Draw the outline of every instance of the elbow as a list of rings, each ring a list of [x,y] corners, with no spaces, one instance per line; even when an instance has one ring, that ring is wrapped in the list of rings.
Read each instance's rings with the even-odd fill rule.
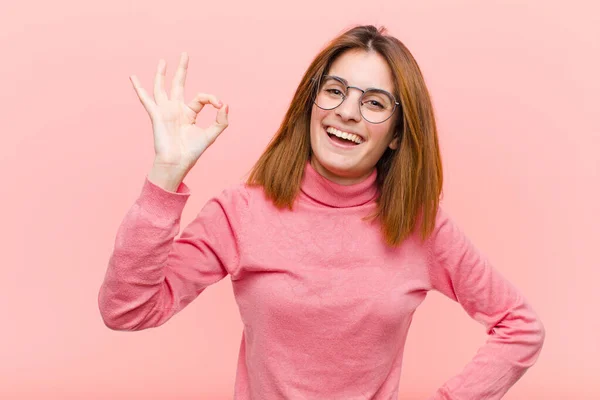
[[[529,348],[529,354],[533,357],[533,361],[536,361],[543,347],[546,337],[546,328],[537,312],[532,309],[528,304],[524,304],[528,308],[528,312],[522,313],[520,317],[521,321],[520,326],[521,333],[520,335],[523,340],[522,344]]]
[[[529,338],[528,343],[529,351],[525,363],[527,367],[533,366],[538,360],[544,344],[546,335],[546,330],[544,325],[539,318],[536,318],[531,324],[529,332]]]
[[[98,307],[105,326],[112,330],[119,331],[138,331],[147,329],[157,327],[165,323],[177,310],[173,307],[160,306],[160,292],[152,295],[144,294],[138,294],[137,296],[118,294],[118,290],[110,290],[104,285],[100,291],[98,297]]]
[[[122,318],[120,318],[113,312],[100,304],[99,309],[102,320],[105,326],[112,330],[117,331],[121,331],[132,330],[127,327]]]
[[[546,330],[544,325],[540,319],[539,318],[536,320],[536,324],[538,340],[537,344],[538,346],[538,350],[542,351],[541,350],[545,341],[546,335]]]
[[[131,308],[110,300],[110,298],[105,298],[99,297],[98,305],[100,314],[103,322],[105,326],[114,331],[139,331],[155,327],[160,325],[165,322],[152,316],[152,308],[148,311],[144,309]]]
[[[105,326],[114,331],[122,331],[126,330],[123,325],[119,324],[116,320],[108,318],[103,315],[102,314],[102,319],[104,323]]]
[[[130,318],[127,318],[128,313],[124,312],[118,303],[113,299],[102,291],[101,291],[98,297],[98,309],[102,320],[105,326],[114,331],[126,331],[137,330],[132,328]]]
[[[101,311],[100,313],[105,326],[114,331],[138,331],[153,327],[152,325],[146,325],[142,322],[134,321],[112,314],[107,313]]]
[[[112,330],[119,331],[125,329],[119,322],[119,318],[117,318],[114,311],[114,307],[111,307],[111,301],[110,296],[107,295],[106,290],[104,284],[100,290],[97,297],[97,304],[100,315],[105,326]]]

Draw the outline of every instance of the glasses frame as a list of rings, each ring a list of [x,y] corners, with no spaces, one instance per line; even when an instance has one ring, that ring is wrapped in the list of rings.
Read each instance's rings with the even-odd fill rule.
[[[332,75],[322,75],[320,79],[317,81],[317,77],[311,79],[317,82],[317,88],[313,97],[313,103],[318,107],[324,110],[332,110],[340,106],[346,100],[347,96],[346,94],[343,94],[343,98],[341,102],[336,106],[332,108],[324,108],[320,106],[316,103],[316,99],[319,93],[320,85],[324,78],[332,78],[336,80],[342,84],[345,88],[345,92],[348,93],[349,89],[353,88],[363,92],[358,101],[359,105],[359,111],[363,119],[368,122],[372,124],[380,124],[386,121],[391,118],[396,110],[400,104],[396,99],[394,95],[382,89],[374,88],[361,89],[361,88],[355,86],[347,85],[347,81],[340,77]],[[362,100],[366,92],[372,90],[380,93],[384,93],[390,96],[394,103],[394,107],[392,111],[388,117],[382,121],[378,122],[373,122],[366,118],[362,113]]]

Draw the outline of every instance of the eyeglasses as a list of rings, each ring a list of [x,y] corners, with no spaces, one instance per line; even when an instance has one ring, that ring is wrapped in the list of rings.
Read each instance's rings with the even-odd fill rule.
[[[367,121],[374,124],[378,124],[386,121],[391,117],[400,103],[396,101],[395,97],[387,91],[381,89],[369,88],[364,90],[354,86],[349,86],[344,79],[336,76],[324,75],[319,82],[314,100],[314,103],[320,108],[326,110],[334,109],[342,104],[348,94],[348,89],[353,88],[359,90],[363,93],[359,99],[359,107],[362,117]]]

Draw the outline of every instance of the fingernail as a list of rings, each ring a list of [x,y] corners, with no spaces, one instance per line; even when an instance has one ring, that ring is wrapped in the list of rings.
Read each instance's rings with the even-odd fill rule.
[[[225,110],[226,114],[230,113],[229,112],[229,105],[226,105]]]

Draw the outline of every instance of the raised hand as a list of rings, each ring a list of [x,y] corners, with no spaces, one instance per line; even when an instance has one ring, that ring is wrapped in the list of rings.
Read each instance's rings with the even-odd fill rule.
[[[189,60],[188,54],[184,52],[181,56],[180,62],[172,82],[170,97],[166,93],[164,82],[166,73],[166,63],[162,58],[159,62],[154,83],[154,98],[150,97],[146,91],[141,87],[139,80],[135,75],[129,77],[139,98],[149,115],[153,126],[155,157],[154,164],[166,168],[171,168],[187,172],[191,169],[202,154],[228,126],[228,106],[219,101],[214,95],[199,93],[189,102],[185,104],[184,95],[184,89]],[[218,110],[215,122],[206,128],[195,125],[196,118],[205,105],[210,104]]]

